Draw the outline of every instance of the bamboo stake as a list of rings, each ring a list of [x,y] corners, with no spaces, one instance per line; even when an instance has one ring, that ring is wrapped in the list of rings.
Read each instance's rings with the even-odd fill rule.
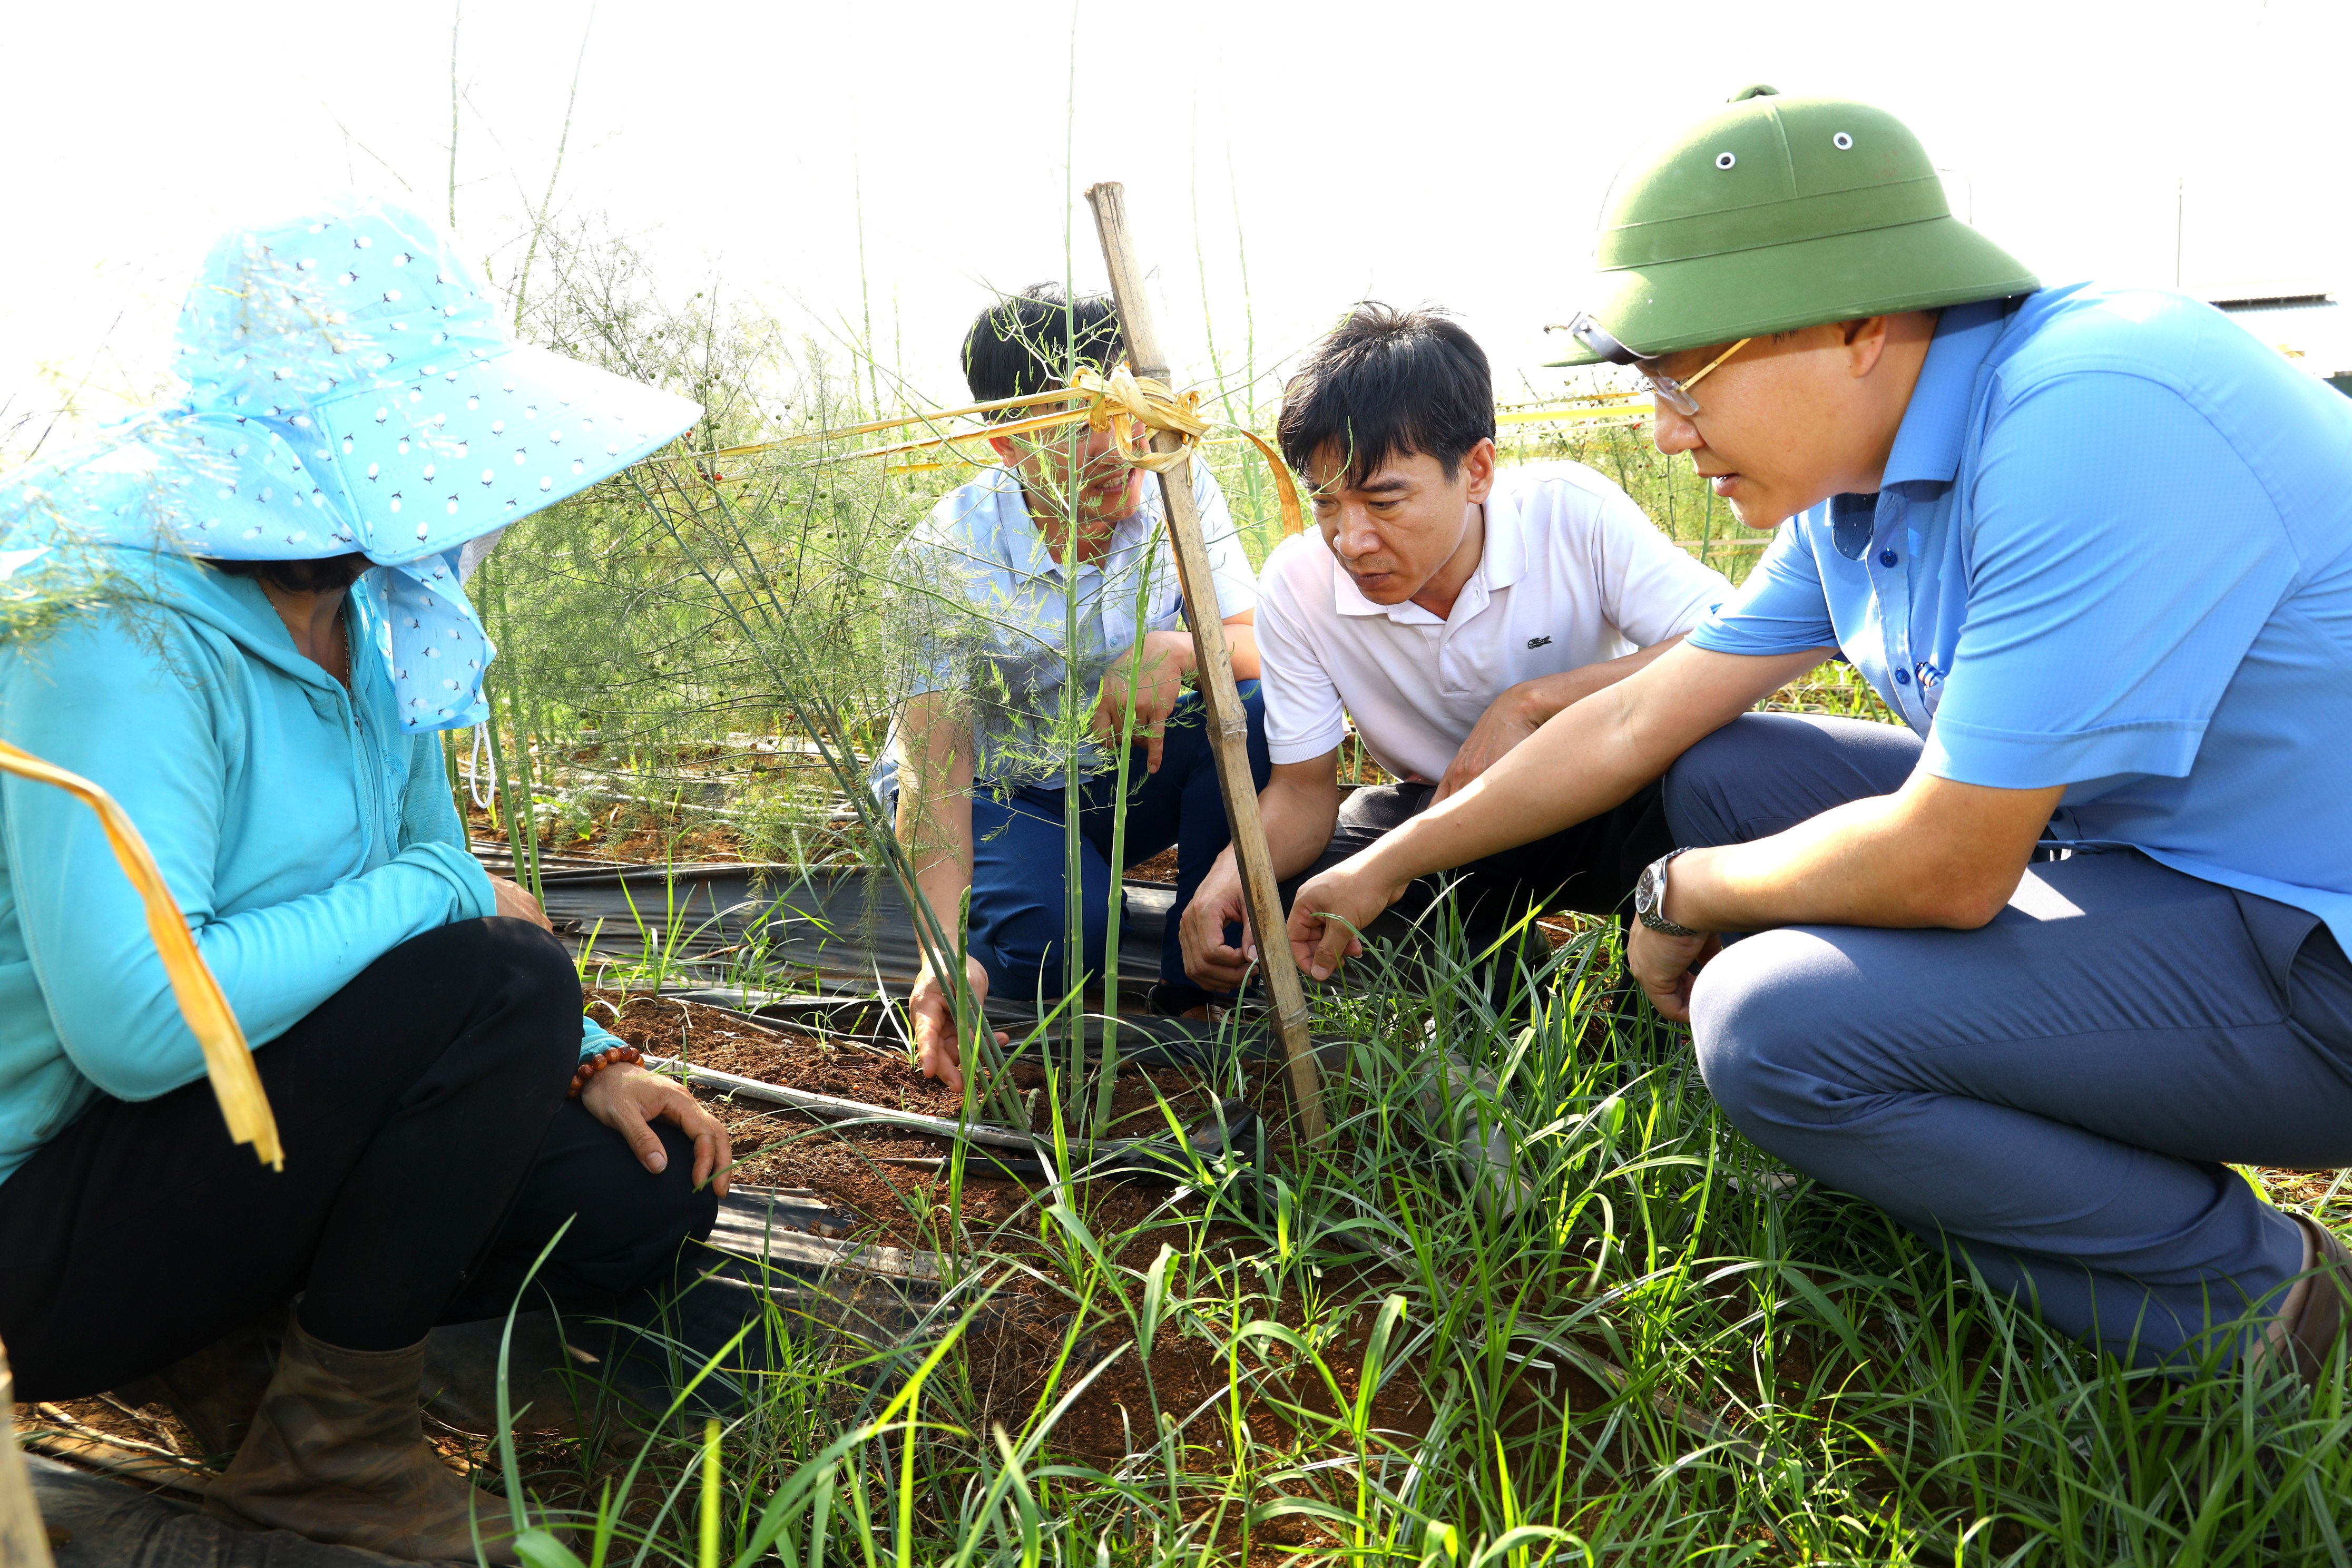
[[[1321,1142],[1328,1131],[1316,1061],[1307,1030],[1307,1005],[1291,951],[1247,752],[1247,730],[1193,495],[1190,463],[1159,475],[1168,527],[1196,649],[1196,679],[1207,708],[1211,743],[1244,883],[1244,900],[1288,1066],[1294,1096],[1310,1142]],[[1157,332],[1126,217],[1122,184],[1105,181],[1085,192],[1095,218],[1134,375],[1165,383],[1171,374]],[[1161,452],[1180,450],[1184,443],[1172,431],[1154,430],[1153,447]]]
[[[5,1350],[0,1350],[0,1568],[49,1568],[53,1562],[47,1529],[41,1518],[17,1438],[13,1397],[13,1374],[6,1363]]]

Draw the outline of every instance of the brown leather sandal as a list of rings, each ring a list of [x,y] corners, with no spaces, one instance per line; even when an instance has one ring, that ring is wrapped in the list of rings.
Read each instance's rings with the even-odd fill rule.
[[[2288,1330],[2284,1348],[2305,1387],[2315,1384],[2322,1369],[2326,1365],[2352,1312],[2352,1251],[2330,1231],[2307,1216],[2294,1215],[2311,1239],[2315,1264],[2305,1301]]]

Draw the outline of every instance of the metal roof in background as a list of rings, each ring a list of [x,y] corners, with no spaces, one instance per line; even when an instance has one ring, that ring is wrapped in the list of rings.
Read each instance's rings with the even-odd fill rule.
[[[2333,291],[2258,292],[2250,289],[2231,295],[2209,296],[2210,301],[2261,340],[2277,349],[2308,374],[2331,381],[2352,374],[2352,309],[2347,309]]]

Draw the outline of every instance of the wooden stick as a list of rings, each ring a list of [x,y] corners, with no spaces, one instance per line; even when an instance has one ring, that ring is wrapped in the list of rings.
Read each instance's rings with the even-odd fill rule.
[[[1207,709],[1209,734],[1244,884],[1244,900],[1286,1058],[1293,1091],[1309,1142],[1321,1142],[1327,1129],[1303,992],[1290,947],[1247,752],[1247,722],[1238,692],[1187,465],[1160,476],[1164,510],[1196,650],[1196,680]],[[1171,379],[1125,216],[1122,184],[1107,181],[1087,189],[1132,369],[1138,378]],[[1181,445],[1174,433],[1154,431],[1153,449],[1167,452]]]
[[[40,1516],[21,1451],[14,1418],[13,1375],[0,1349],[0,1568],[47,1568],[53,1563],[47,1529]]]

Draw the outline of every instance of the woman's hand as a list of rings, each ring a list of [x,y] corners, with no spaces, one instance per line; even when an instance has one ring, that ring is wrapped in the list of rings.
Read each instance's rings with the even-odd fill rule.
[[[582,1104],[600,1121],[620,1133],[649,1172],[658,1174],[667,1170],[667,1150],[651,1124],[663,1119],[673,1122],[693,1140],[695,1156],[692,1175],[696,1189],[710,1180],[722,1197],[729,1189],[728,1171],[732,1163],[731,1142],[724,1127],[681,1084],[632,1063],[617,1062],[593,1074],[581,1092]]]
[[[1318,981],[1328,980],[1346,958],[1360,955],[1362,949],[1358,934],[1402,894],[1403,886],[1389,884],[1363,865],[1365,857],[1359,855],[1312,879],[1302,887],[1291,910],[1286,932],[1297,966]]]
[[[1721,951],[1721,936],[1712,933],[1677,938],[1635,922],[1626,949],[1626,968],[1643,989],[1659,1013],[1672,1021],[1689,1023],[1691,993],[1698,970]]]
[[[511,879],[493,876],[488,879],[493,888],[497,915],[524,920],[551,932],[551,924],[540,901]]]

